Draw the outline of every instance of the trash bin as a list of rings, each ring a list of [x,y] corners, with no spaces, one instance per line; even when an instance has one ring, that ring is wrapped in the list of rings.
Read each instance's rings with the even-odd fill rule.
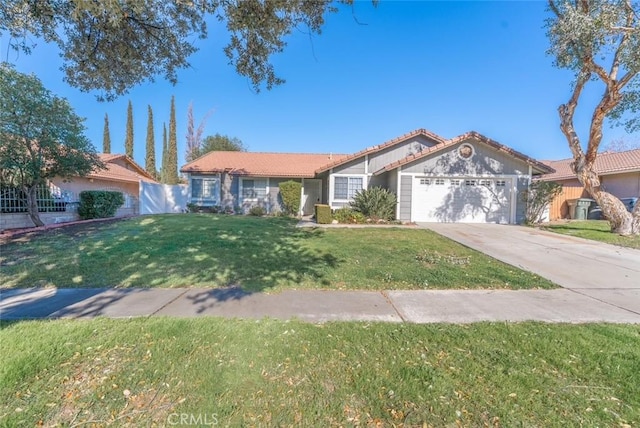
[[[568,211],[568,215],[570,219],[575,219],[576,210],[577,204],[577,199],[571,199],[566,201],[569,208]]]
[[[567,201],[569,208],[569,218],[577,220],[586,220],[588,217],[589,208],[594,200],[585,198],[580,198],[578,199],[572,199]]]
[[[575,211],[575,219],[582,220],[588,220],[588,215],[590,208],[595,201],[596,200],[585,198],[581,198],[577,200]]]
[[[620,198],[621,201],[625,206],[629,212],[633,212],[634,209],[639,200],[639,198],[635,197],[630,197],[626,198]]]

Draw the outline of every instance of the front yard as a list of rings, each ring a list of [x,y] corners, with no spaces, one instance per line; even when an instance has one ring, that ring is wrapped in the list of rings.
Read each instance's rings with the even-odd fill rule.
[[[464,427],[559,426],[587,426],[630,427],[640,425],[640,345],[640,327],[628,325],[569,325],[481,323],[466,326],[365,323],[333,323],[318,325],[293,321],[155,318],[126,320],[99,319],[90,321],[37,321],[0,324],[0,426],[328,426]]]
[[[263,218],[204,214],[150,216],[100,224],[75,225],[32,236],[26,235],[0,245],[0,285],[5,288],[44,286],[67,287],[214,287],[237,285],[252,291],[291,288],[358,289],[469,289],[488,288],[503,289],[554,288],[553,284],[538,276],[510,266],[428,231],[415,228],[317,229],[298,229],[292,219],[268,217]]]
[[[640,249],[640,236],[622,236],[612,233],[611,234],[609,222],[605,220],[589,220],[587,221],[565,221],[548,224],[543,226],[544,229],[559,233],[602,242],[626,247]]]

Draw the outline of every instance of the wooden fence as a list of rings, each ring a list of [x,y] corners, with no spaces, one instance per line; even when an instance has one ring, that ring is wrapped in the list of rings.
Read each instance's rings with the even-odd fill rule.
[[[581,186],[567,186],[565,185],[561,194],[560,194],[551,202],[549,209],[549,219],[552,221],[562,219],[570,218],[569,213],[569,208],[567,200],[575,199],[584,197],[586,198],[590,198],[590,196],[586,190]]]

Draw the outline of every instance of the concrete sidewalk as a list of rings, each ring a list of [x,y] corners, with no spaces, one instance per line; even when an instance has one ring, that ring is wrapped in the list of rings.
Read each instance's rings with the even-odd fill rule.
[[[215,316],[234,318],[257,318],[298,319],[314,322],[341,321],[370,321],[428,323],[468,323],[480,321],[535,321],[577,323],[596,322],[629,323],[640,324],[640,314],[620,306],[564,289],[550,290],[500,291],[493,290],[395,291],[378,292],[364,291],[285,291],[277,294],[247,293],[238,288],[212,289],[36,289],[5,290],[0,293],[0,318],[4,320],[39,318],[91,318],[100,316],[117,318],[169,316],[182,317]],[[640,299],[640,290],[633,290],[636,299]],[[625,301],[629,296],[620,296]]]

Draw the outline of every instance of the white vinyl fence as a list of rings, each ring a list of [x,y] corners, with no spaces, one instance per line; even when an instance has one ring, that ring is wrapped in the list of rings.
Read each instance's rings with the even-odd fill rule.
[[[140,181],[139,212],[142,215],[150,214],[177,213],[185,212],[187,208],[188,198],[188,185],[178,185],[156,184],[144,182]]]

